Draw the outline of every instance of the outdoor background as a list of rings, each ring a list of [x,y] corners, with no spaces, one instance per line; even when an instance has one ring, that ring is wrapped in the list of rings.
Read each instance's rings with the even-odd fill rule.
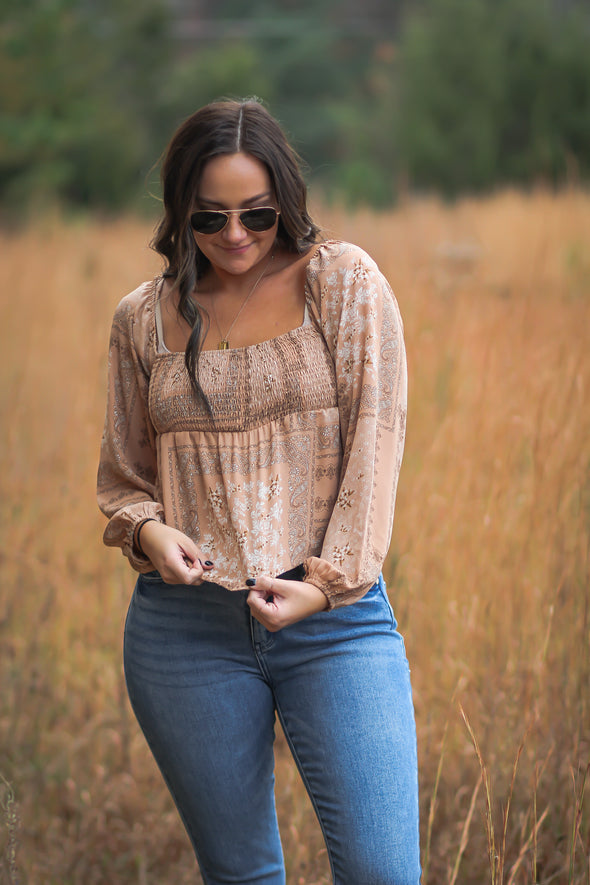
[[[127,704],[121,665],[122,624],[135,577],[121,556],[100,543],[104,522],[94,503],[94,483],[104,412],[107,343],[112,315],[119,298],[162,268],[148,245],[159,210],[158,159],[176,125],[203,103],[221,96],[260,96],[281,121],[304,161],[313,212],[329,234],[356,242],[372,254],[394,287],[404,318],[410,376],[408,432],[391,549],[384,571],[412,669],[419,747],[424,885],[590,883],[590,405],[590,192],[590,9],[586,0],[414,0],[223,2],[176,0],[0,0],[0,868],[0,882],[23,885],[186,885],[199,881],[190,847]],[[279,730],[277,737],[277,797],[290,885],[325,885],[331,880],[321,834]]]

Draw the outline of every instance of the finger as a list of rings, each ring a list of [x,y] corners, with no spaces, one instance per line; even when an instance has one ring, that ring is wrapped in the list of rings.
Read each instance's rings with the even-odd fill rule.
[[[161,573],[167,583],[176,583],[190,585],[195,585],[201,583],[203,579],[204,571],[199,559],[194,560],[190,559],[179,549],[178,556],[167,562],[165,568]]]
[[[187,538],[186,542],[178,542],[178,549],[182,558],[189,567],[192,567],[199,563],[200,566],[200,550],[193,544]]]
[[[278,601],[274,594],[254,588],[250,593],[248,597],[248,604],[260,611],[277,609]]]
[[[251,594],[247,601],[253,618],[257,620],[264,627],[270,632],[276,632],[283,626],[278,607],[274,602],[269,603],[256,597]]]
[[[194,585],[202,582],[203,573],[201,568],[195,569],[189,567],[183,563],[177,563],[162,569],[160,573],[164,581],[169,584],[175,584]]]
[[[276,579],[266,576],[260,576],[255,579],[249,579],[246,581],[246,585],[256,591],[258,595],[266,598],[275,594],[273,589]]]
[[[250,609],[252,616],[262,624],[269,631],[274,632],[278,630],[283,626],[282,609],[282,601],[269,591],[272,590],[272,580],[267,583],[268,590],[256,587],[251,590],[247,598],[247,603]]]
[[[179,545],[179,549],[181,554],[184,567],[189,571],[185,572],[187,576],[186,583],[195,584],[201,583],[205,572],[211,571],[214,567],[214,561],[206,559],[199,549],[191,543],[189,538],[189,543]]]
[[[192,585],[196,585],[202,583],[204,579],[204,570],[200,560],[198,560],[193,564],[188,566],[187,571],[187,577],[186,582]]]
[[[214,567],[214,563],[210,560],[205,560],[198,558],[194,560],[190,559],[187,555],[183,554],[182,559],[185,566],[190,570],[197,568],[200,568],[203,572],[207,571],[211,571]]]

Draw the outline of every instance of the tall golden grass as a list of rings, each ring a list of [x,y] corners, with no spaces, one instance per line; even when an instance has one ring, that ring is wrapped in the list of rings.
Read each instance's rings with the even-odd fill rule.
[[[412,666],[419,745],[424,883],[590,883],[590,817],[586,776],[590,759],[589,541],[590,537],[590,197],[582,192],[539,194],[508,193],[447,207],[434,200],[410,202],[389,215],[320,210],[327,229],[368,249],[394,285],[405,321],[410,378],[408,439],[386,578]],[[0,826],[3,882],[35,885],[200,882],[187,840],[127,705],[121,666],[121,629],[134,576],[120,555],[101,546],[103,521],[94,504],[94,482],[104,406],[106,346],[113,308],[121,296],[161,267],[147,247],[151,226],[133,220],[69,222],[49,217],[25,231],[1,233],[2,317],[0,332],[1,559]],[[290,885],[329,883],[327,859],[313,814],[280,735],[277,740],[277,794]]]

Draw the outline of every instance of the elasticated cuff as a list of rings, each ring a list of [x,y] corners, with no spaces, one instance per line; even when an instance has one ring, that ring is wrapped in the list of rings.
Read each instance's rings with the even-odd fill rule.
[[[103,540],[106,546],[120,547],[123,553],[128,559],[132,568],[141,573],[146,573],[155,569],[150,559],[137,549],[134,543],[135,530],[138,524],[147,519],[153,519],[159,522],[164,522],[164,513],[162,505],[156,502],[150,501],[131,505],[119,511],[108,523],[103,536]]]
[[[346,576],[344,572],[326,560],[316,557],[310,557],[304,561],[305,575],[304,581],[317,587],[323,592],[328,601],[328,610],[353,603],[362,597],[374,584],[378,576],[373,580],[361,584]]]

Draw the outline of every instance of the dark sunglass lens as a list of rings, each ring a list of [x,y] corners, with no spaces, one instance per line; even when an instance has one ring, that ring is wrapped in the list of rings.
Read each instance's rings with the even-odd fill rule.
[[[221,212],[209,211],[197,211],[191,215],[191,226],[197,232],[203,234],[212,234],[221,231],[227,222],[227,216]]]
[[[276,210],[272,208],[258,208],[243,212],[240,216],[241,222],[245,227],[254,232],[260,232],[268,230],[275,224],[277,216]]]

